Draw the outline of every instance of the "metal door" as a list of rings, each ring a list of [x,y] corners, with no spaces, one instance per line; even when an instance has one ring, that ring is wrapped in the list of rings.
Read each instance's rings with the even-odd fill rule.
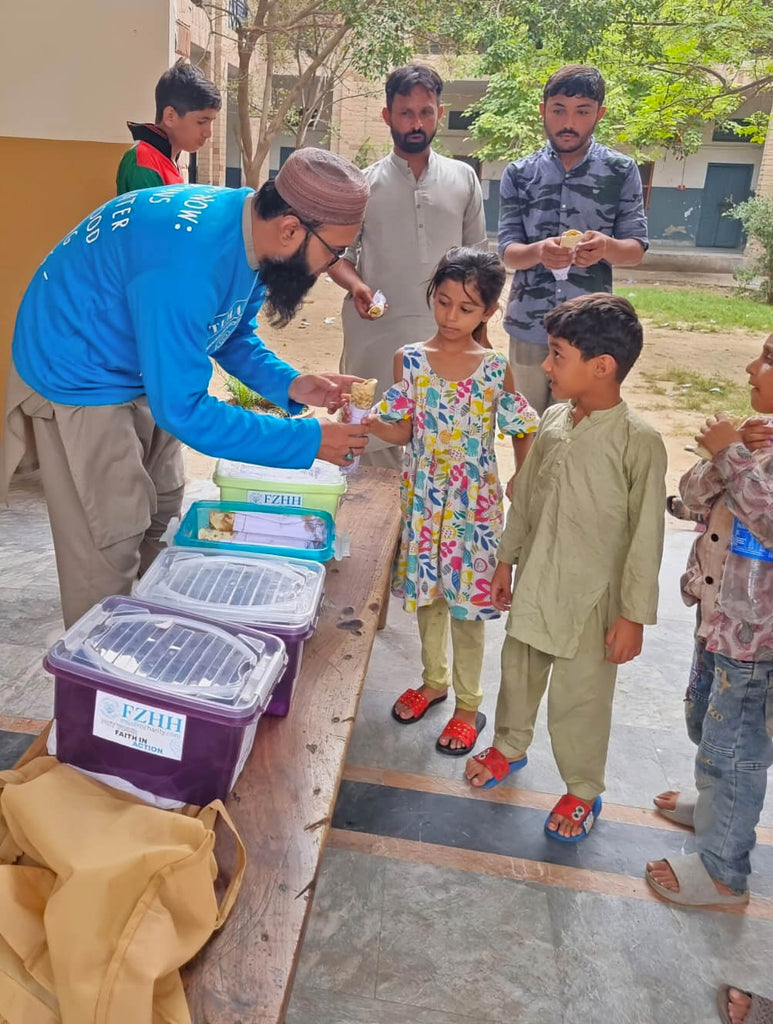
[[[731,248],[741,248],[743,244],[742,224],[737,220],[724,216],[726,211],[749,198],[754,166],[749,164],[730,164],[708,163],[702,199],[700,218],[696,238],[696,246]]]

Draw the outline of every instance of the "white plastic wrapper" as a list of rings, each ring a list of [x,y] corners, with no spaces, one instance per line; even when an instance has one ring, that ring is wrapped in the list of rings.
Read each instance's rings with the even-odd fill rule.
[[[380,318],[384,314],[386,305],[386,298],[383,292],[378,290],[373,294],[372,303],[368,310],[368,316],[372,319]]]
[[[354,424],[361,423],[370,415],[371,409],[366,409],[358,408],[350,403],[348,409],[347,422]],[[352,462],[340,467],[342,473],[347,474],[354,472],[357,469],[360,459],[358,455]]]

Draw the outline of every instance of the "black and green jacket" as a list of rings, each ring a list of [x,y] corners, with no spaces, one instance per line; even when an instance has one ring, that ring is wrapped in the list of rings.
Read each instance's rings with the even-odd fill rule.
[[[156,125],[127,122],[128,127],[136,144],[124,154],[119,165],[116,178],[117,194],[120,195],[133,190],[164,185],[184,183],[178,167],[171,155],[171,146],[165,133]]]

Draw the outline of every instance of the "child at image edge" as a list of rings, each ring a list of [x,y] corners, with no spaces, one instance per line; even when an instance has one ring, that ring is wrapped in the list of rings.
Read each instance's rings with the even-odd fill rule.
[[[393,576],[393,593],[402,597],[406,612],[416,611],[422,647],[423,686],[403,692],[391,710],[394,719],[403,725],[418,722],[430,706],[445,700],[452,681],[456,700],[454,714],[436,742],[438,752],[458,757],[473,749],[486,717],[478,711],[482,698],[480,679],[484,648],[484,620],[500,616],[490,599],[490,587],[503,521],[502,493],[497,474],[494,443],[497,428],[513,437],[517,463],[523,461],[538,423],[536,413],[515,390],[506,358],[489,347],[485,327],[495,310],[505,282],[505,269],[498,256],[468,248],[454,248],[440,262],[427,288],[427,301],[432,303],[438,332],[428,341],[396,351],[394,369],[396,382],[368,420],[372,434],[392,444],[409,444],[401,485],[402,536]],[[453,651],[452,677],[446,659],[449,619]]]
[[[544,823],[547,836],[567,843],[585,839],[600,811],[617,666],[640,654],[644,625],[656,622],[658,571],[663,548],[666,452],[659,433],[632,413],[620,396],[620,385],[642,351],[642,329],[631,303],[619,296],[596,292],[567,301],[547,313],[548,355],[543,364],[556,403],[544,412],[532,449],[516,480],[491,589],[492,604],[503,610],[509,608],[493,746],[467,762],[466,775],[474,786],[492,786],[525,765],[539,705],[549,682],[548,723],[554,757],[567,790]],[[517,564],[514,587],[511,568]]]
[[[655,799],[661,813],[695,829],[696,852],[647,863],[646,879],[659,895],[670,902],[690,906],[745,905],[749,899],[750,854],[756,842],[755,830],[765,799],[768,769],[773,762],[773,424],[773,334],[769,335],[759,356],[748,365],[751,407],[758,413],[736,427],[724,413],[709,419],[696,439],[709,457],[693,466],[680,480],[680,490],[687,512],[704,517],[708,526],[694,544],[681,585],[684,602],[696,605],[698,613],[693,662],[685,704],[688,735],[698,746],[695,764],[697,798],[668,791]]]

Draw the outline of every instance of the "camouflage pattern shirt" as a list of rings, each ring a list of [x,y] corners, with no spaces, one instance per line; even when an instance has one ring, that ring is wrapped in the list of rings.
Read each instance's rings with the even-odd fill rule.
[[[585,158],[568,173],[550,142],[537,152],[509,164],[501,180],[498,245],[500,254],[512,243],[531,243],[563,234],[566,230],[596,230],[617,239],[636,238],[646,250],[649,244],[640,175],[634,160],[593,140]],[[506,332],[520,341],[547,346],[547,335],[542,323],[545,314],[560,302],[587,293],[612,290],[612,267],[607,261],[601,261],[589,267],[571,269],[567,281],[557,281],[551,270],[541,264],[515,272],[504,321]]]

